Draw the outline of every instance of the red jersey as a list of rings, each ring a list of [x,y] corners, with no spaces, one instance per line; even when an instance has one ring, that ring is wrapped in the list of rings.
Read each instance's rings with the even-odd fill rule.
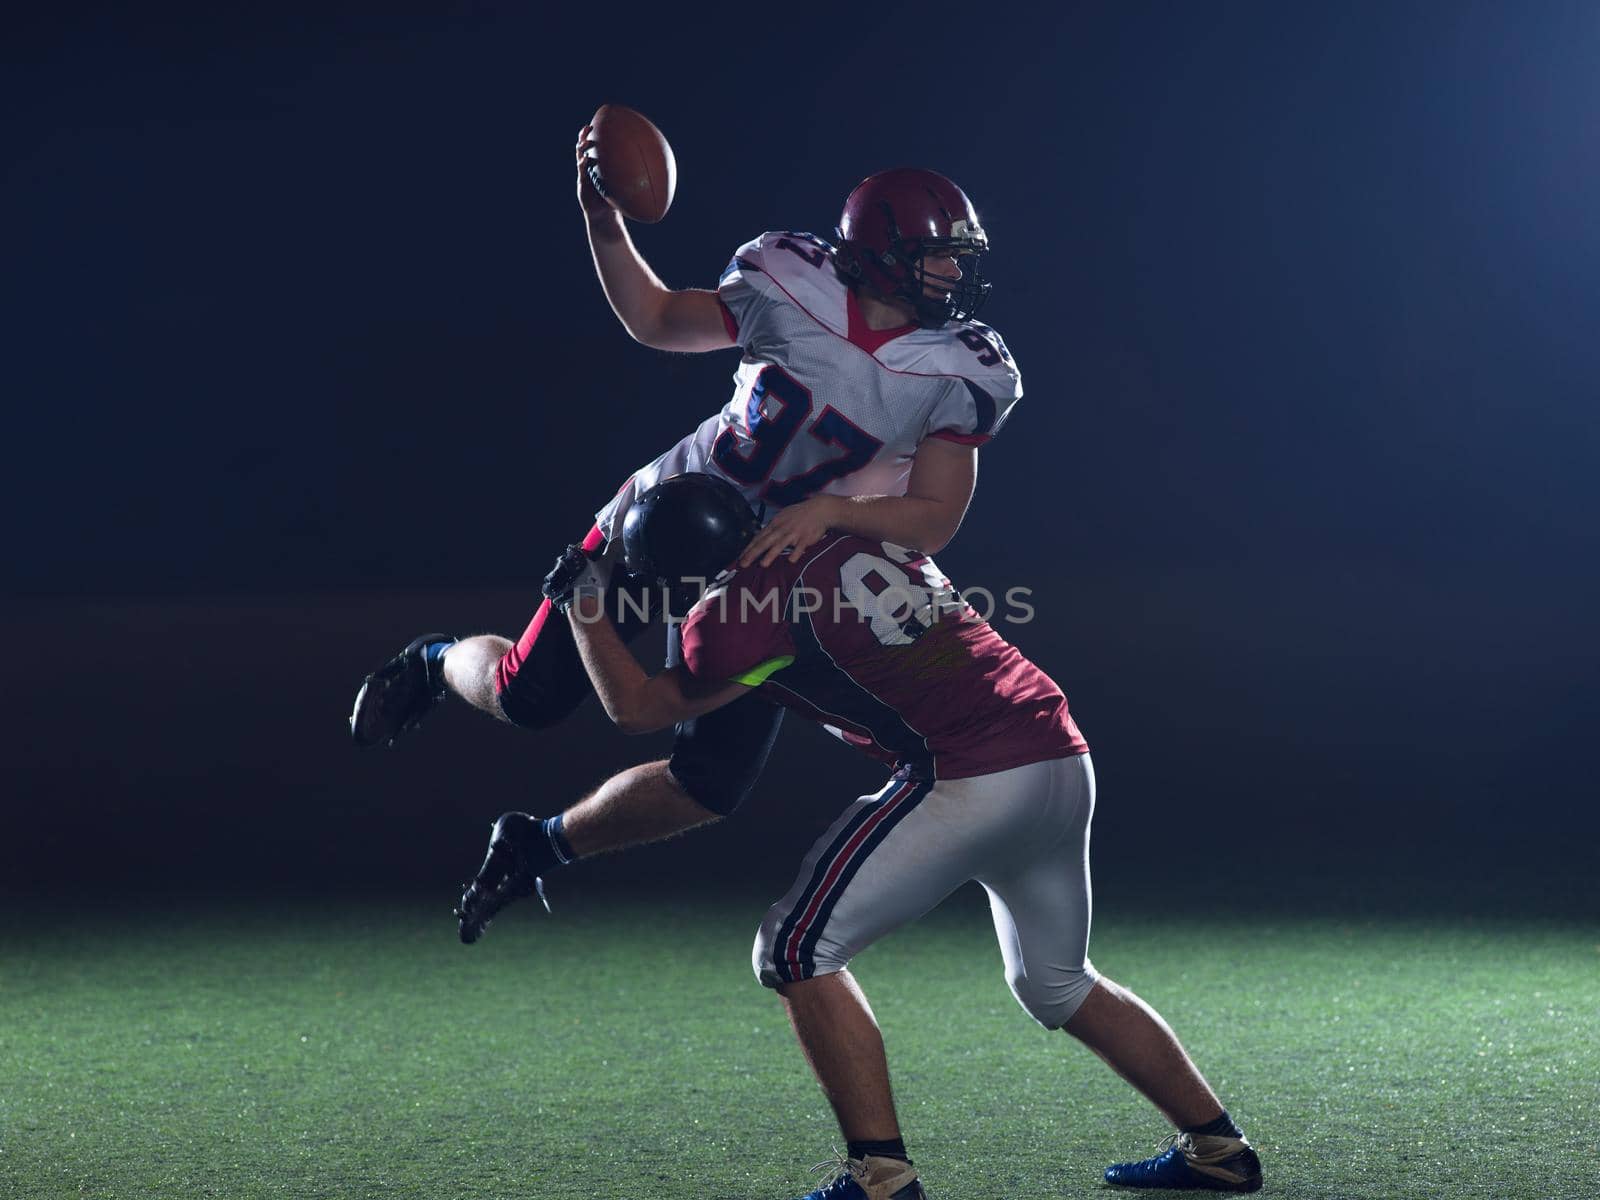
[[[857,748],[926,780],[967,778],[1088,751],[1059,686],[968,607],[930,558],[917,552],[852,535],[831,534],[796,562],[784,557],[768,568],[746,567],[701,599],[682,624],[681,642],[684,667],[700,680],[751,683],[775,701],[819,722]]]

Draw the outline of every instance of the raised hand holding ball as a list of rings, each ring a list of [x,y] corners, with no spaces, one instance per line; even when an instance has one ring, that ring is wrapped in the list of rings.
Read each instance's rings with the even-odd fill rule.
[[[676,183],[676,165],[672,149],[660,131],[641,114],[622,105],[604,104],[578,135],[579,201],[586,213],[598,212],[605,203],[634,220],[649,224],[661,220],[672,204]]]

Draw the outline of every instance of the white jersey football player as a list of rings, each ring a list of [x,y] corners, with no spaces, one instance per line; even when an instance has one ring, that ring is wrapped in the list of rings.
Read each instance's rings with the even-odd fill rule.
[[[878,252],[865,248],[864,225],[877,224],[875,242],[890,241],[889,220],[876,207],[885,192],[943,178],[922,171],[893,171],[868,179],[848,200],[840,227],[846,256],[812,233],[768,232],[739,248],[714,293],[728,340],[743,351],[729,404],[660,457],[635,473],[621,493],[598,513],[597,524],[609,542],[632,497],[667,476],[693,470],[723,476],[767,515],[819,495],[904,497],[918,448],[931,437],[961,448],[981,445],[996,433],[1021,393],[1020,374],[998,333],[969,316],[987,285],[961,275],[957,255],[986,242],[975,221],[945,254],[931,253],[933,276],[947,280],[912,319],[874,329],[851,267],[864,274],[863,259],[882,272]]]
[[[740,247],[715,289],[667,289],[635,248],[619,213],[595,191],[587,170],[596,151],[586,126],[577,146],[578,195],[599,280],[613,309],[631,337],[654,348],[676,352],[742,351],[730,402],[671,449],[633,474],[601,509],[580,551],[596,557],[619,545],[620,522],[632,500],[664,475],[690,471],[713,473],[735,485],[767,523],[745,552],[745,561],[800,553],[831,528],[936,553],[955,535],[975,487],[977,448],[998,431],[1021,395],[1020,373],[999,334],[973,317],[990,289],[976,266],[989,241],[968,198],[952,181],[932,171],[904,168],[873,174],[849,193],[834,244],[807,233],[768,232]],[[391,744],[450,691],[498,718],[528,728],[545,728],[564,718],[592,690],[565,621],[551,619],[546,601],[517,642],[487,634],[458,640],[432,633],[417,638],[364,682],[350,722],[359,745]],[[601,787],[623,808],[645,812],[662,797],[697,805],[707,820],[736,808],[753,786],[777,733],[782,710],[754,696],[679,727],[671,759],[634,768]],[[619,604],[620,630],[628,638],[644,626],[636,607]],[[610,591],[627,593],[628,578],[617,572]]]

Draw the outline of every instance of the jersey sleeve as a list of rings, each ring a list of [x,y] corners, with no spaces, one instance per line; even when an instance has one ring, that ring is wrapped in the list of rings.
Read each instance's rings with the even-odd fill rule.
[[[963,360],[959,373],[951,379],[944,395],[931,413],[924,435],[968,445],[981,445],[998,433],[1023,393],[1020,371],[997,331],[978,322],[969,322],[956,330],[955,337],[972,353]]]
[[[760,582],[760,571],[744,587],[736,577],[732,586],[717,589],[703,597],[686,618],[679,632],[683,666],[697,679],[708,682],[739,682],[753,687],[794,661],[795,651],[786,616],[782,590]]]
[[[767,272],[767,258],[777,234],[766,233],[740,246],[720,277],[717,290],[729,332],[737,344],[743,346],[749,343],[759,327],[762,316],[772,307],[777,289]]]

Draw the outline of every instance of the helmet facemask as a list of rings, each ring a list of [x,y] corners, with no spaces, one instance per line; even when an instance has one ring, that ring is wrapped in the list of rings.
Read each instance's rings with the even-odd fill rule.
[[[889,204],[882,206],[888,226],[890,249],[864,263],[853,254],[839,256],[839,265],[848,277],[892,298],[911,304],[918,324],[935,329],[949,322],[972,320],[986,299],[992,286],[978,270],[979,256],[988,250],[987,236],[980,226],[961,220],[953,220],[951,236],[911,238],[902,237]],[[961,278],[956,280],[927,271],[926,258],[957,257]],[[836,231],[839,243],[845,242],[842,231]]]
[[[961,322],[972,320],[987,298],[991,285],[979,272],[979,258],[987,249],[987,239],[981,228],[974,227],[970,235],[925,239],[903,244],[902,254],[915,254],[907,261],[908,277],[907,290],[914,290],[917,298],[912,301],[921,323],[937,325],[952,321]],[[930,258],[954,257],[962,277],[954,280],[927,272],[926,261]],[[927,293],[930,288],[939,294],[933,297]]]

